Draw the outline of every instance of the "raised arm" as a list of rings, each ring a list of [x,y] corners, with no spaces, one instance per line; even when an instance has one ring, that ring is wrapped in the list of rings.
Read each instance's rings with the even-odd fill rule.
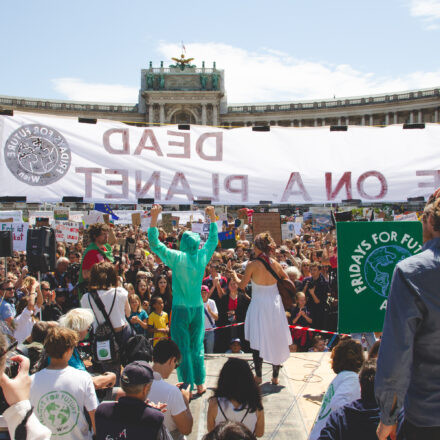
[[[159,232],[157,228],[157,220],[159,215],[162,211],[162,206],[154,204],[151,210],[151,224],[148,230],[148,238],[151,250],[167,265],[172,268],[178,257],[181,252],[174,250],[170,249],[158,240]]]
[[[214,252],[218,244],[218,229],[215,215],[215,211],[213,206],[208,206],[205,210],[206,215],[209,216],[211,221],[209,234],[208,239],[205,244],[203,248],[204,249],[209,260]]]

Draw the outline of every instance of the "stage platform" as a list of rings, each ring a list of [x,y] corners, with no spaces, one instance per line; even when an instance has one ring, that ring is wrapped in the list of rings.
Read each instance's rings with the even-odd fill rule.
[[[263,383],[261,387],[265,414],[265,434],[263,439],[284,439],[307,440],[310,431],[321,404],[323,395],[331,381],[335,376],[330,366],[330,353],[293,353],[280,371],[280,386],[273,386],[270,382],[272,372],[271,365],[263,364]],[[248,360],[252,366],[252,358],[251,354],[234,355],[228,354],[205,355],[207,376],[206,383],[208,390],[204,395],[192,400],[190,406],[194,419],[193,432],[187,436],[188,440],[200,440],[206,432],[206,417],[209,398],[212,394],[212,389],[216,386],[218,375],[224,362],[232,355]],[[177,378],[174,373],[168,380],[171,384],[177,382]]]

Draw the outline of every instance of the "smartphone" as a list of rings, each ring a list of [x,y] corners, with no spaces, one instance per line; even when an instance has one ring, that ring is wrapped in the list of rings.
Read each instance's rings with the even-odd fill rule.
[[[179,389],[181,389],[182,391],[182,389],[186,390],[189,386],[189,384],[184,382],[185,383],[183,383],[179,385]]]

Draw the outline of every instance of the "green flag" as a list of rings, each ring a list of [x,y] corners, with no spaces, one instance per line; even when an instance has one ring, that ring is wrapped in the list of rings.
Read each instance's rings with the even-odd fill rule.
[[[351,222],[337,223],[338,263],[338,285],[339,307],[338,330],[343,333],[382,331],[390,285],[395,266],[400,261],[422,251],[422,226],[420,222],[411,221],[409,222]]]

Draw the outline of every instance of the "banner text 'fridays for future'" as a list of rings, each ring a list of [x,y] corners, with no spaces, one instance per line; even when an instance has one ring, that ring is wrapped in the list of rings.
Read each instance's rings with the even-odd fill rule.
[[[0,116],[0,146],[2,150],[0,165],[1,195],[20,196],[26,195],[29,202],[60,201],[63,196],[83,197],[86,202],[136,203],[138,198],[151,198],[160,203],[190,203],[196,199],[208,199],[217,204],[257,204],[262,200],[269,200],[275,203],[325,203],[347,199],[359,199],[369,202],[404,201],[409,197],[426,196],[440,185],[440,157],[437,152],[440,141],[440,126],[429,125],[423,130],[403,130],[401,126],[392,126],[385,128],[363,127],[349,127],[348,132],[330,132],[328,127],[296,129],[271,126],[271,132],[253,132],[249,127],[229,130],[191,125],[191,130],[179,130],[174,126],[151,128],[128,127],[122,123],[101,121],[94,125],[80,124],[75,119],[16,112],[13,117]]]

